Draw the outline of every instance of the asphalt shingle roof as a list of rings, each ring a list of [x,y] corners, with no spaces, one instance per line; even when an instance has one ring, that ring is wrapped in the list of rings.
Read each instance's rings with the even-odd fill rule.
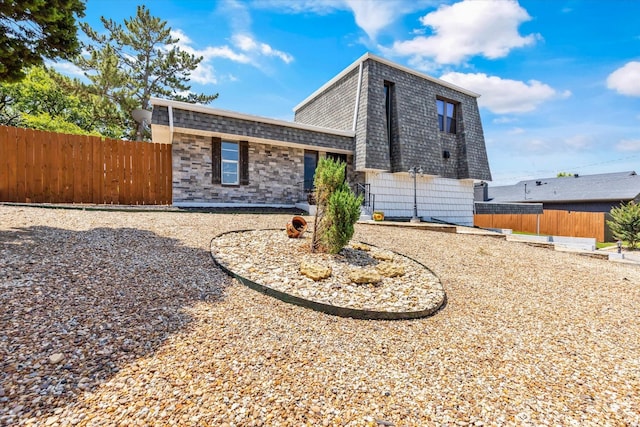
[[[488,187],[489,202],[565,202],[628,201],[640,196],[640,177],[633,171],[624,172],[555,178],[536,179],[521,181],[514,185]]]

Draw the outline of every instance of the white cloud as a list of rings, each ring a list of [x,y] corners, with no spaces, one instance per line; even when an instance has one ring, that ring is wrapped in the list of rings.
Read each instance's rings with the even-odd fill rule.
[[[285,13],[310,13],[322,15],[330,14],[338,10],[345,9],[345,0],[279,0],[255,0],[252,5],[257,8],[268,9],[275,9]]]
[[[438,0],[294,0],[257,0],[253,3],[254,7],[273,9],[287,13],[312,13],[320,15],[330,14],[339,11],[349,11],[353,13],[356,24],[366,33],[370,39],[375,40],[379,32],[394,22],[403,15],[419,10],[430,4],[436,4]]]
[[[77,66],[70,62],[62,62],[46,61],[45,65],[48,67],[51,67],[62,74],[74,77],[84,77],[84,72]]]
[[[549,152],[551,149],[550,143],[546,141],[541,139],[533,139],[528,141],[524,147],[526,151],[533,152]]]
[[[216,58],[220,58],[243,64],[249,64],[258,67],[259,57],[276,57],[288,64],[293,61],[293,56],[285,52],[273,48],[269,45],[258,41],[249,34],[236,34],[231,37],[232,45],[210,46],[200,49],[193,47],[193,42],[181,29],[173,29],[170,34],[175,38],[180,40],[177,43],[180,49],[193,55],[204,57],[198,66],[191,74],[190,79],[197,83],[206,84],[214,84],[218,83],[219,79],[211,62]],[[231,81],[238,80],[233,75]]]
[[[206,63],[214,58],[222,58],[241,63],[248,63],[252,61],[248,56],[240,52],[235,51],[227,45],[219,46],[208,46],[203,49],[197,49],[192,46],[192,40],[179,29],[171,30],[171,35],[179,40],[177,44],[180,48],[180,49],[193,55],[199,56],[203,56],[203,63]]]
[[[631,96],[640,96],[640,62],[632,61],[611,73],[607,78],[607,87],[621,94]]]
[[[540,104],[551,99],[570,96],[570,92],[566,91],[560,94],[547,84],[534,80],[526,82],[501,78],[496,76],[489,76],[483,73],[468,74],[455,72],[451,72],[442,76],[441,79],[470,90],[482,94],[478,101],[479,105],[484,107],[497,114],[523,113],[535,110]]]
[[[586,149],[592,145],[593,139],[590,135],[579,134],[578,135],[574,135],[564,139],[563,144],[568,148],[576,150]]]
[[[270,57],[276,57],[288,64],[293,61],[293,56],[285,52],[279,50],[273,49],[270,45],[256,41],[253,37],[247,34],[237,34],[232,37],[233,43],[241,50],[247,52],[256,52],[262,55]]]
[[[195,70],[191,72],[190,79],[191,80],[197,83],[204,84],[217,84],[218,80],[215,74],[215,71],[212,65],[205,63],[201,62]]]
[[[433,35],[416,37],[410,40],[395,42],[390,50],[392,54],[417,58],[431,58],[439,64],[460,64],[472,56],[481,55],[490,59],[505,57],[512,49],[519,48],[534,44],[539,35],[535,34],[521,36],[518,31],[518,25],[531,19],[528,13],[517,2],[500,0],[484,1],[465,0],[451,5],[443,5],[436,10],[422,17],[420,21],[423,25],[432,29]]]
[[[380,31],[395,21],[401,16],[415,9],[418,2],[413,1],[393,0],[378,1],[374,0],[345,0],[346,5],[353,12],[356,24],[367,33],[370,39],[374,40]]]
[[[496,124],[506,124],[511,123],[517,121],[517,119],[513,117],[504,116],[502,117],[494,118],[492,122]]]
[[[640,151],[640,139],[635,139],[637,140],[622,140],[617,143],[616,148],[619,151],[627,152]]]
[[[511,129],[508,133],[512,135],[516,135],[520,134],[525,133],[525,131],[524,129],[519,127],[514,127],[516,128]]]

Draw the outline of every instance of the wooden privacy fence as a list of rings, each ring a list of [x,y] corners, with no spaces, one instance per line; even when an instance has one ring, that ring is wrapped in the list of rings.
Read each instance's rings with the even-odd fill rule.
[[[610,240],[608,228],[606,224],[606,213],[598,212],[582,212],[555,210],[544,210],[543,214],[474,214],[474,225],[485,228],[503,228],[517,231],[542,234],[547,235],[596,238],[599,243]],[[539,232],[537,230],[539,219]]]
[[[172,184],[171,145],[118,140],[89,136],[64,134],[10,127],[0,126],[0,201],[28,203],[80,203],[141,205],[171,204]]]

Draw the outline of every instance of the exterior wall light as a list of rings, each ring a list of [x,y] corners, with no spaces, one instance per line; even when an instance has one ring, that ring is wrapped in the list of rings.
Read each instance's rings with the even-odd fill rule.
[[[423,176],[423,171],[422,167],[417,167],[413,166],[408,171],[413,180],[414,199],[413,216],[410,221],[413,223],[418,223],[422,220],[418,217],[417,210],[417,175]]]

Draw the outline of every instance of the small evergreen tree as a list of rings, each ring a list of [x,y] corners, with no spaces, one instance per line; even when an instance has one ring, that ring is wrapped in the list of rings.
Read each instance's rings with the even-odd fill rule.
[[[319,251],[323,252],[338,253],[350,240],[354,232],[354,225],[359,216],[362,199],[355,196],[345,181],[346,164],[329,158],[321,158],[317,167],[314,180],[316,204],[316,211],[311,247],[312,252]]]
[[[632,201],[626,204],[622,204],[616,208],[612,208],[610,212],[612,220],[607,220],[607,223],[616,239],[628,242],[630,248],[634,249],[640,241],[640,205]]]
[[[362,201],[361,197],[356,197],[345,182],[330,196],[325,216],[327,224],[324,237],[326,247],[330,253],[338,253],[343,247],[347,245],[354,233],[354,225],[360,215],[360,208]]]

